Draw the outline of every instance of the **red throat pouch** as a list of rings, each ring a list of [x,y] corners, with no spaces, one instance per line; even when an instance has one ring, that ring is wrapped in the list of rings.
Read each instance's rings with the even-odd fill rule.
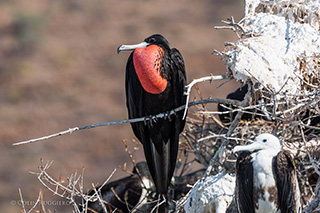
[[[162,92],[166,89],[167,85],[167,80],[160,75],[161,70],[161,66],[164,54],[164,50],[160,47],[156,45],[151,45],[145,48],[138,48],[134,51],[133,56],[133,61],[136,72],[141,84],[146,91],[153,94],[158,94]]]

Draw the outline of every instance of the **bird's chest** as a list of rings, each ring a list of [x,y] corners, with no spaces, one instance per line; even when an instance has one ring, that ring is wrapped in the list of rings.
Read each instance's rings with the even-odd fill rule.
[[[255,185],[258,185],[264,187],[269,187],[274,185],[275,183],[273,176],[272,167],[272,162],[273,156],[263,152],[264,151],[259,151],[261,152],[253,153],[252,155],[252,159],[254,171],[254,175]]]
[[[254,186],[253,192],[254,198],[254,203],[256,211],[254,212],[278,212],[276,205],[277,189],[272,169],[272,163],[273,155],[260,151],[256,153],[252,154],[252,158],[254,171],[254,178],[253,176]]]
[[[169,83],[168,82],[167,87],[162,93],[158,94],[145,93],[144,98],[144,103],[147,115],[153,115],[158,114],[163,112],[167,112],[169,110],[173,109],[175,106],[174,101],[174,97],[173,92],[171,89],[171,84]]]

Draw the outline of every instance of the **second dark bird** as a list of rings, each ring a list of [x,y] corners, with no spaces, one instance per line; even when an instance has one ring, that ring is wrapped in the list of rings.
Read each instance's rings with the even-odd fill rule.
[[[132,52],[128,59],[126,69],[126,77],[125,81],[127,106],[129,118],[135,118],[146,117],[169,111],[185,104],[186,100],[184,92],[186,77],[184,61],[179,51],[174,48],[171,49],[167,40],[162,35],[156,34],[147,38],[141,43],[134,45],[123,45],[119,46],[118,51],[130,50]],[[143,145],[147,163],[158,193],[160,195],[166,195],[175,168],[178,150],[179,136],[183,129],[185,124],[185,120],[183,120],[183,112],[180,111],[175,114],[166,118],[162,118],[155,121],[131,123],[132,128],[135,135]]]

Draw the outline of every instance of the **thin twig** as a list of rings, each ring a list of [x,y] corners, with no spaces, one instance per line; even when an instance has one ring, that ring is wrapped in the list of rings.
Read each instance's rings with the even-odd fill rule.
[[[151,213],[153,213],[153,212],[158,210],[159,206],[160,206],[166,202],[166,198],[164,196],[162,201],[159,195],[159,199],[157,200],[157,204],[155,205],[151,211]]]
[[[225,147],[227,142],[230,138],[231,135],[233,131],[237,126],[243,113],[242,111],[239,111],[231,124],[225,137],[222,143],[219,148],[211,159],[205,173],[204,174],[202,178],[203,179],[204,179],[208,176],[209,176],[218,157],[221,151],[224,150],[224,146]],[[186,196],[181,199],[180,200],[177,205],[178,212],[182,208],[187,201],[191,193],[192,189],[189,191]],[[248,105],[251,94],[251,88],[250,86],[249,90],[244,99],[240,104],[240,106],[244,107]],[[199,181],[191,188],[193,188],[198,184],[200,184]]]
[[[70,134],[74,132],[79,130],[79,127],[74,127],[76,128],[71,128],[67,130],[63,131],[62,131],[58,133],[53,134],[39,138],[33,139],[26,141],[24,141],[12,144],[15,146],[18,145],[29,144],[27,143],[32,143],[44,140],[47,140],[51,138],[60,136],[70,133]]]
[[[108,212],[101,197],[101,195],[100,197],[98,192],[94,186],[93,187],[95,194],[97,194],[98,196],[96,196],[98,199],[100,203],[100,206],[102,206],[103,212],[108,213]]]
[[[209,165],[204,175],[204,177],[207,177],[211,172],[214,164],[221,151],[225,149],[224,148],[228,140],[228,137],[230,137],[233,131],[237,126],[242,116],[243,112],[239,111],[241,112],[238,112],[235,118],[232,122],[224,139],[218,150],[215,153],[215,154],[210,161]],[[246,106],[249,104],[249,100],[251,96],[251,88],[249,84],[249,88],[247,93],[244,98],[245,99],[241,102],[241,106]]]
[[[23,212],[26,213],[27,213],[27,212],[24,205],[24,201],[22,195],[21,189],[19,187],[18,191],[19,189],[19,194],[21,202]]]
[[[234,19],[232,15],[231,18],[230,18],[226,21],[222,20],[221,22],[227,25],[230,25],[228,26],[216,26],[213,28],[218,29],[230,29],[235,32],[238,38],[241,39],[246,33],[242,26],[241,27],[240,23],[242,20],[241,21],[237,23]],[[240,32],[241,30],[241,35],[239,35],[238,30],[238,28]]]
[[[165,112],[149,117],[151,116],[141,117],[142,118],[127,119],[120,121],[119,121],[100,123],[95,124],[81,127],[77,127],[57,133],[42,137],[25,141],[19,142],[13,144],[14,146],[32,143],[41,141],[49,139],[55,137],[61,136],[66,134],[76,132],[74,131],[89,129],[98,127],[105,126],[120,124],[129,123],[143,122],[157,118],[165,118],[176,113],[177,112],[183,110],[186,106],[184,105],[172,110],[169,112]],[[228,99],[204,99],[206,100],[201,100],[192,102],[187,105],[190,106],[194,106],[199,104],[210,103],[214,103],[231,104],[236,106],[240,106],[240,101]]]
[[[193,81],[186,86],[187,92],[186,90],[185,95],[187,95],[186,102],[185,110],[184,112],[183,119],[185,118],[187,113],[188,105],[190,105],[189,102],[190,93],[193,86],[198,83],[206,81],[210,81],[210,83],[215,80],[220,80],[229,78],[229,75],[220,75],[216,76],[210,75],[212,76],[209,76],[193,80]]]

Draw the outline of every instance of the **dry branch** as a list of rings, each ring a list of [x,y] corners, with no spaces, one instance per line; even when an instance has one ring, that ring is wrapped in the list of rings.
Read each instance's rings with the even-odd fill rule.
[[[239,106],[240,102],[236,100],[224,99],[206,99],[192,102],[182,106],[178,107],[167,112],[163,112],[156,115],[151,115],[139,118],[130,119],[126,119],[119,121],[107,122],[90,125],[79,127],[70,128],[66,130],[46,136],[25,141],[19,142],[13,144],[14,146],[32,143],[41,141],[49,139],[78,131],[104,126],[114,125],[127,123],[144,122],[149,121],[156,122],[156,118],[167,118],[172,115],[184,109],[186,114],[188,106],[193,106],[201,104],[212,103],[216,103],[229,104]],[[217,76],[211,76],[205,77],[198,79],[193,80],[188,86],[186,86],[187,90],[186,95],[187,93],[187,101],[189,100],[189,96],[191,89],[195,84],[199,82],[225,79],[229,76],[223,75]]]

